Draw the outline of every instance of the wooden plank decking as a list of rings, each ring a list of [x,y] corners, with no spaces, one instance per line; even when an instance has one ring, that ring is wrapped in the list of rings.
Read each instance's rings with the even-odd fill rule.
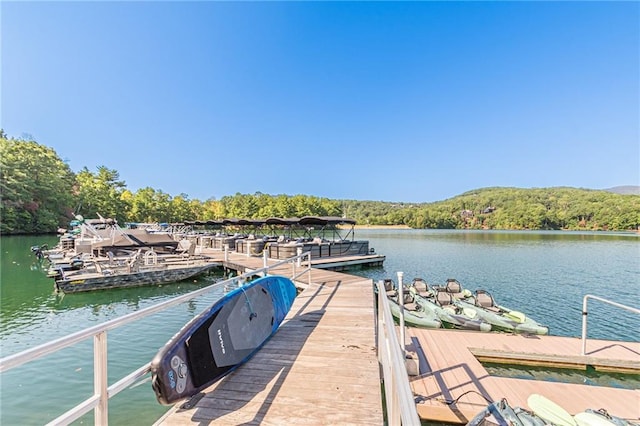
[[[250,361],[203,392],[200,399],[191,401],[193,406],[176,405],[157,424],[165,425],[212,424],[230,425],[243,424],[281,425],[285,424],[382,425],[383,419],[380,374],[375,345],[374,299],[371,280],[326,270],[312,269],[311,282],[298,296],[289,314],[278,331]],[[262,259],[233,255],[228,260],[253,269],[262,267]],[[299,280],[306,280],[309,274],[304,274]],[[290,272],[290,264],[285,271]]]
[[[581,339],[553,336],[529,336],[509,334],[483,333],[448,330],[428,330],[411,328],[407,331],[411,349],[418,354],[420,375],[410,379],[412,390],[416,396],[418,413],[422,419],[440,422],[465,423],[487,405],[487,400],[494,401],[506,398],[510,405],[527,408],[527,397],[533,393],[538,393],[556,402],[572,415],[590,408],[594,409],[605,408],[611,414],[638,422],[640,418],[640,390],[635,390],[490,376],[474,354],[505,358],[539,360],[556,363],[581,363],[605,367],[622,366],[637,371],[640,366],[640,343],[594,340],[588,340],[586,357],[581,356]],[[446,404],[455,400],[455,404]]]

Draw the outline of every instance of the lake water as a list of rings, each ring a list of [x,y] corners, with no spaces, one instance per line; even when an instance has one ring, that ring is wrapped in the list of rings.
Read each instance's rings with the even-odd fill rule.
[[[551,334],[565,336],[581,336],[582,299],[585,294],[592,294],[637,308],[640,304],[640,235],[628,233],[504,232],[356,229],[356,239],[368,239],[376,252],[387,256],[383,267],[355,269],[349,273],[377,280],[390,277],[397,281],[397,272],[403,272],[405,283],[422,276],[429,284],[443,284],[447,278],[456,278],[468,289],[483,288],[491,292],[500,304],[524,312],[539,322],[549,325]],[[191,281],[156,287],[114,290],[82,294],[58,295],[53,292],[53,282],[29,250],[31,246],[46,243],[52,247],[57,241],[55,236],[3,237],[0,241],[1,258],[0,281],[0,353],[3,357],[207,285],[219,279],[220,275],[206,276]],[[48,422],[92,394],[93,372],[92,341],[87,341],[0,375],[0,425],[36,425]],[[112,383],[150,360],[161,346],[191,318],[212,304],[223,293],[219,290],[203,298],[179,306],[108,333],[109,382]],[[151,424],[169,408],[158,404],[147,380],[117,395],[109,401],[109,417],[111,425]],[[640,341],[640,316],[594,301],[589,301],[589,338]],[[93,424],[93,414],[80,419],[79,424]]]

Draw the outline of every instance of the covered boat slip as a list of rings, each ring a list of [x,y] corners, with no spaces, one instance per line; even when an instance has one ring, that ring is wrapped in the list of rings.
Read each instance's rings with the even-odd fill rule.
[[[491,376],[478,359],[513,363],[566,367],[570,365],[591,365],[600,370],[631,371],[640,372],[640,343],[596,340],[588,339],[586,356],[581,356],[581,339],[555,336],[538,336],[498,333],[489,334],[454,330],[432,330],[411,328],[406,332],[409,351],[417,355],[419,362],[419,375],[409,379],[416,399],[418,413],[422,419],[435,422],[466,423],[476,414],[488,405],[487,400],[496,401],[506,398],[510,405],[527,408],[527,398],[534,393],[540,394],[557,403],[573,415],[584,410],[605,408],[610,414],[636,421],[640,420],[640,390],[500,377]]]
[[[355,240],[354,229],[356,221],[349,218],[306,216],[301,218],[233,219],[218,221],[185,222],[184,224],[193,227],[193,233],[183,235],[202,247],[222,250],[226,247],[237,252],[259,255],[266,249],[270,258],[277,259],[286,259],[297,255],[299,249],[312,252],[312,258],[364,255],[372,254],[368,240]],[[212,230],[218,230],[212,235]]]
[[[254,357],[228,376],[205,390],[200,399],[194,398],[190,409],[179,403],[156,423],[162,425],[213,424],[315,425],[320,424],[355,424],[380,425],[384,423],[378,361],[376,351],[374,305],[371,280],[330,271],[311,269],[311,284],[306,273],[299,278],[306,287],[297,297],[287,317],[277,332]],[[249,261],[258,259],[244,258]]]
[[[293,241],[285,243],[270,243],[267,248],[269,258],[278,259],[285,259],[293,257],[297,255],[300,248],[303,252],[311,252],[312,259],[328,257],[351,256],[362,256],[371,254],[368,241],[351,241],[347,240],[341,241],[325,241],[320,238],[315,238],[310,241]]]

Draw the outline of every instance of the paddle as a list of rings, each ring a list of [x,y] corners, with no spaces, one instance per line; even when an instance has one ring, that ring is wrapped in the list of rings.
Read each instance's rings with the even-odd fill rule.
[[[536,415],[553,424],[559,426],[577,426],[577,424],[573,417],[564,409],[557,404],[541,395],[537,394],[531,394],[527,401],[529,407]]]
[[[503,315],[514,321],[518,323],[524,323],[526,319],[526,315],[523,313],[518,311],[512,310],[505,312]]]

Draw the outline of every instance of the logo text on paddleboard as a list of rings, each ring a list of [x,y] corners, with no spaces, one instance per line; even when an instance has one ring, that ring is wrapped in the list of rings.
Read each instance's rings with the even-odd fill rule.
[[[222,355],[223,354],[227,353],[225,351],[224,343],[221,331],[222,330],[218,329],[217,332],[219,338],[220,346],[222,351]]]

